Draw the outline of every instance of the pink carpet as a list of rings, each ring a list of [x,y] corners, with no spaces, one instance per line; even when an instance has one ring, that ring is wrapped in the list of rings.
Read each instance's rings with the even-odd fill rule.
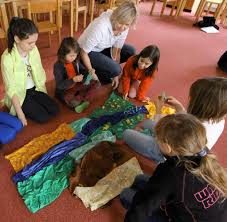
[[[227,48],[227,30],[220,27],[220,33],[216,34],[207,34],[192,26],[194,17],[188,13],[184,13],[182,17],[175,19],[168,16],[159,17],[158,12],[162,3],[157,3],[154,16],[149,16],[151,2],[142,2],[140,5],[140,16],[135,30],[130,30],[126,43],[134,44],[138,51],[150,44],[154,44],[158,45],[161,51],[161,58],[159,66],[159,71],[149,94],[152,98],[164,90],[167,95],[171,95],[175,96],[185,104],[187,103],[188,90],[192,82],[200,77],[209,76],[223,76],[225,75],[216,69],[216,64],[220,56]],[[15,141],[2,147],[0,151],[0,209],[1,221],[8,222],[80,222],[119,222],[123,221],[125,211],[121,206],[118,198],[115,198],[108,207],[92,212],[84,207],[80,200],[71,196],[68,190],[65,190],[58,199],[48,206],[34,214],[29,212],[18,193],[16,188],[11,179],[14,172],[9,162],[4,159],[4,155],[9,153],[28,142],[33,138],[45,133],[53,130],[62,122],[70,122],[76,119],[86,116],[92,109],[101,105],[110,92],[110,88],[106,87],[100,92],[98,92],[96,103],[91,106],[86,113],[78,115],[61,106],[61,115],[47,124],[41,125],[29,122],[29,126],[24,129],[17,137]],[[38,43],[44,67],[47,73],[48,80],[53,80],[53,65],[56,59],[57,45],[57,35],[53,35],[53,44],[51,48],[44,48],[47,44],[47,35],[41,33]],[[227,130],[225,130],[215,147],[214,150],[223,165],[227,167],[226,151],[225,147],[227,143]],[[154,164],[143,157],[138,157],[143,169],[147,172],[151,172],[154,168]],[[67,18],[64,18],[65,21],[63,30],[64,36],[68,36],[68,27]],[[0,99],[3,95],[2,80],[0,78]],[[49,89],[53,95],[53,84],[50,84]],[[80,35],[77,32],[76,36]]]

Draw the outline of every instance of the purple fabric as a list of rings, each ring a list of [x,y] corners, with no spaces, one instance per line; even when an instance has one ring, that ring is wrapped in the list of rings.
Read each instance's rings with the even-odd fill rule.
[[[101,116],[98,118],[94,118],[92,119],[88,122],[86,124],[82,129],[82,131],[81,131],[84,135],[89,136],[98,129],[98,128],[107,123],[111,123],[113,125],[117,124],[117,123],[126,118],[132,117],[139,114],[147,114],[148,112],[144,105],[140,107],[136,106],[132,108],[131,108],[128,110],[121,112],[117,112],[113,114],[109,115],[105,115]]]
[[[68,141],[65,141],[57,145],[52,148],[46,153],[37,159],[33,161],[20,171],[13,176],[13,181],[16,183],[23,181],[27,179],[46,166],[53,164],[59,161],[65,157],[69,152],[76,148],[81,146],[82,145],[87,142],[87,137],[83,134],[79,132],[74,138]]]

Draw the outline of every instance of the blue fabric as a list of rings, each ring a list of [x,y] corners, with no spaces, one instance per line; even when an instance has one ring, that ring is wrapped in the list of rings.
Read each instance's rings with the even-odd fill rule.
[[[85,124],[81,131],[84,135],[89,136],[94,132],[100,127],[107,123],[111,123],[113,125],[117,124],[117,123],[126,118],[132,117],[139,114],[146,114],[148,113],[147,109],[143,106],[139,107],[138,106],[131,108],[128,110],[121,112],[117,112],[111,115],[105,115],[101,116],[98,118],[93,118],[88,122]]]
[[[87,137],[83,134],[79,132],[74,138],[68,141],[65,141],[57,145],[52,148],[46,153],[44,154],[39,158],[33,161],[20,171],[16,174],[13,177],[13,181],[16,183],[23,181],[27,179],[46,166],[53,164],[63,159],[69,152],[78,147],[86,143],[87,139]]]
[[[17,118],[13,116],[8,113],[4,112],[0,112],[0,142],[1,144],[5,144],[9,142],[15,138],[17,132],[19,132],[23,127],[23,126],[20,120]]]

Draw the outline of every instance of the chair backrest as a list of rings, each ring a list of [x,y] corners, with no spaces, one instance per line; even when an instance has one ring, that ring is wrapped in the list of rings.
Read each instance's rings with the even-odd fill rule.
[[[31,0],[29,1],[28,2],[28,8],[32,14],[45,13],[57,11],[60,6],[60,5],[57,3],[61,1],[57,0]]]
[[[32,14],[40,14],[49,13],[52,17],[52,13],[55,12],[56,14],[56,23],[59,27],[60,25],[61,18],[60,15],[61,9],[60,11],[61,3],[62,3],[61,0],[29,0],[28,3],[28,18],[31,19],[32,19]],[[52,20],[51,17],[50,20]]]

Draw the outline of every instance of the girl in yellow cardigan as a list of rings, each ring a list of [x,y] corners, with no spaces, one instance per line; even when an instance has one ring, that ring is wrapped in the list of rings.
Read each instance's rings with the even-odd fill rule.
[[[8,47],[4,52],[1,59],[1,66],[4,86],[6,94],[4,100],[5,105],[10,109],[10,113],[19,117],[23,125],[27,125],[27,117],[37,122],[42,123],[47,122],[50,118],[58,113],[59,109],[55,101],[46,94],[46,89],[45,85],[46,77],[41,61],[39,52],[36,46],[36,42],[38,38],[38,30],[34,23],[29,19],[14,17],[10,22],[8,32]]]

